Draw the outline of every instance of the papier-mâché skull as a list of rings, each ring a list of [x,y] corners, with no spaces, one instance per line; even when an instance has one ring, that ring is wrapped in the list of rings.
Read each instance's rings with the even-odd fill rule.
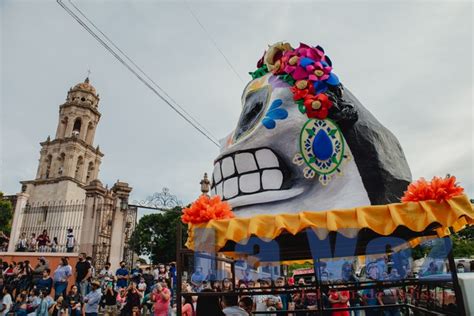
[[[211,193],[219,195],[231,205],[236,215],[242,217],[263,214],[296,213],[302,211],[313,211],[397,202],[412,178],[402,150],[396,138],[372,116],[348,90],[344,88],[332,71],[332,64],[320,46],[314,47],[302,44],[296,49],[285,43],[277,43],[269,48],[242,95],[242,112],[235,130],[225,140],[220,154],[215,160]]]

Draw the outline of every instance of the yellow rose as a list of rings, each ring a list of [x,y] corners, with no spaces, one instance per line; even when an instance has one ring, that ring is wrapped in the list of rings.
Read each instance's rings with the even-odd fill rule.
[[[293,49],[289,43],[282,42],[278,42],[278,43],[271,45],[265,54],[264,59],[264,63],[269,71],[272,72],[279,69],[280,65],[280,64],[279,60],[275,60],[275,57],[279,52],[284,53],[282,52],[293,50]]]

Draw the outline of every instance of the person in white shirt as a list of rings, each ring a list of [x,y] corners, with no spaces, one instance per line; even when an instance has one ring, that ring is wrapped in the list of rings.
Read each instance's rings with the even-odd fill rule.
[[[144,295],[145,291],[146,293],[147,285],[144,278],[142,277],[141,276],[139,284],[137,286],[138,291],[142,294],[143,297]]]
[[[257,295],[253,296],[254,302],[255,311],[259,312],[266,311],[273,311],[281,309],[282,307],[281,297],[270,294],[266,294],[262,293],[262,295]],[[271,286],[271,280],[261,280],[261,287],[270,288]],[[271,316],[276,314],[268,313],[270,314],[258,314],[265,316]],[[263,293],[267,290],[262,290]]]
[[[28,239],[25,232],[22,232],[19,240],[18,241],[16,248],[18,252],[23,252],[27,251],[28,247]]]
[[[67,232],[66,241],[66,251],[69,253],[73,252],[75,247],[75,243],[76,243],[72,228],[68,228]]]
[[[29,240],[28,247],[28,251],[33,252],[35,252],[37,249],[37,245],[36,234],[34,233],[32,233],[30,238]]]
[[[153,270],[153,274],[155,282],[157,282],[159,278],[160,274],[160,271],[158,266],[155,266],[155,269]]]
[[[5,286],[2,291],[1,295],[0,304],[0,316],[6,316],[8,313],[12,308],[13,303],[11,294],[11,290],[9,287]]]
[[[114,274],[112,270],[110,269],[111,265],[111,263],[109,262],[107,262],[104,267],[99,273],[98,277],[101,283],[101,287],[105,289],[108,283],[114,281]]]

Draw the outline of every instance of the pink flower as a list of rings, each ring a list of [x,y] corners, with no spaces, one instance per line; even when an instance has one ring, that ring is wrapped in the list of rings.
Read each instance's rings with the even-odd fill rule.
[[[324,52],[316,47],[312,47],[303,43],[300,43],[300,46],[296,49],[295,50],[298,56],[310,58],[316,62],[318,62],[324,60]]]
[[[308,78],[313,81],[317,81],[326,80],[328,79],[332,69],[333,68],[328,65],[326,66],[321,63],[321,62],[317,62],[313,64],[306,67],[306,70],[311,73]]]
[[[283,54],[283,58],[286,62],[285,66],[283,70],[284,72],[288,74],[292,74],[296,69],[299,61],[299,57],[296,52],[295,50],[291,51],[285,51]]]
[[[325,56],[323,51],[315,47],[311,47],[300,42],[300,46],[296,49],[292,51],[286,51],[283,56],[286,62],[285,66],[283,70],[286,74],[291,74],[295,80],[302,80],[309,79],[314,81],[325,80],[329,78],[329,75],[332,69],[329,65],[323,65],[321,62],[325,60]]]

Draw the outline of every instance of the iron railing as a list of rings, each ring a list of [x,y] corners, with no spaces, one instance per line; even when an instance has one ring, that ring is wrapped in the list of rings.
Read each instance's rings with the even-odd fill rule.
[[[68,202],[49,202],[28,204],[21,210],[22,214],[22,221],[20,229],[20,238],[22,238],[23,232],[29,243],[31,240],[32,234],[39,235],[46,229],[51,242],[47,246],[40,249],[28,247],[27,250],[50,252],[66,252],[66,245],[68,229],[72,229],[72,233],[75,239],[75,246],[73,251],[79,250],[79,243],[85,206],[84,201],[72,201]],[[56,236],[58,245],[51,244]],[[19,240],[15,240],[15,245],[19,245]]]

